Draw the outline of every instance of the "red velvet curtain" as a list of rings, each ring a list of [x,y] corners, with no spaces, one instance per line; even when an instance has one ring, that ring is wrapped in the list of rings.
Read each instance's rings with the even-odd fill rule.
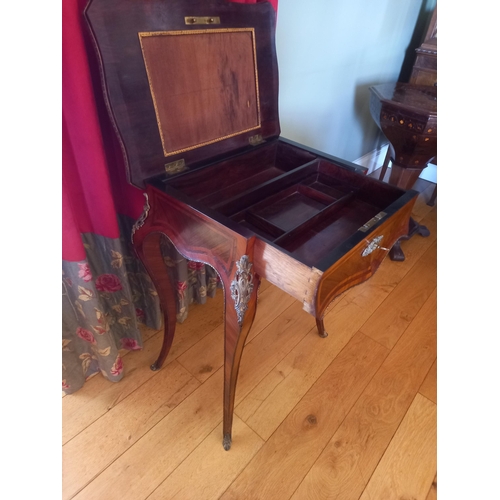
[[[123,161],[105,109],[94,52],[90,45],[82,13],[88,0],[65,0],[62,5],[63,33],[62,39],[63,111],[62,141],[63,147],[62,181],[63,235],[62,247],[63,269],[63,391],[73,392],[81,387],[86,379],[99,370],[112,381],[121,379],[123,367],[119,352],[121,348],[136,349],[143,347],[137,325],[147,316],[150,326],[159,326],[158,311],[145,314],[146,295],[156,300],[147,280],[127,255],[127,228],[120,225],[120,215],[136,220],[142,212],[144,199],[141,191],[127,183]],[[260,0],[231,0],[240,3],[255,3]],[[134,274],[138,283],[128,283],[128,278]],[[278,0],[271,0],[276,10]]]
[[[88,0],[65,0],[63,6],[63,187],[63,259],[73,261],[85,259],[85,252],[79,233],[90,232],[113,238],[120,236],[115,213],[122,213],[137,219],[141,213],[144,199],[141,192],[126,182],[121,162],[121,156],[116,154],[116,143],[110,128],[101,94],[100,83],[98,79],[93,51],[88,43],[82,13]],[[239,3],[256,3],[260,0],[230,0]],[[277,11],[278,0],[269,0]]]

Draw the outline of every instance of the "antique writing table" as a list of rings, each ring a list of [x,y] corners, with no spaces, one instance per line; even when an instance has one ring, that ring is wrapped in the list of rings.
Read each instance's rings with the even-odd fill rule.
[[[325,336],[323,318],[326,308],[337,295],[372,276],[394,243],[408,232],[408,222],[417,194],[363,176],[360,167],[281,138],[278,113],[278,76],[274,37],[275,14],[269,3],[246,5],[214,0],[91,0],[85,13],[97,49],[107,105],[121,143],[130,183],[146,190],[145,211],[133,228],[133,245],[158,289],[165,322],[165,337],[160,355],[152,369],[159,369],[169,351],[175,331],[175,291],[164,264],[159,243],[162,234],[167,236],[184,257],[215,267],[223,284],[225,300],[225,334],[223,448],[230,449],[235,389],[243,346],[256,312],[259,281],[263,277],[302,302],[304,309],[315,317],[320,336]]]

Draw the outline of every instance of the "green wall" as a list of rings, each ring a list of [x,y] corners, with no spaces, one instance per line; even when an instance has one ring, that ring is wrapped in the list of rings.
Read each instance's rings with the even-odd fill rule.
[[[278,8],[277,35],[277,48],[280,79],[280,94],[279,98],[281,131],[282,136],[342,158],[352,161],[387,142],[380,134],[369,113],[369,86],[394,81],[407,81],[414,58],[414,49],[420,45],[436,1],[428,0],[280,0]]]

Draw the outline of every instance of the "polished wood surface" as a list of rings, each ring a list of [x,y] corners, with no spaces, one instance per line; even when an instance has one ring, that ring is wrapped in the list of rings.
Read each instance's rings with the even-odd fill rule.
[[[279,121],[277,113],[277,64],[274,46],[274,12],[270,5],[259,4],[243,7],[217,0],[207,3],[200,0],[152,1],[146,3],[112,0],[91,0],[86,12],[100,58],[105,94],[129,164],[131,181],[138,186],[146,184],[146,203],[143,214],[133,227],[132,240],[137,253],[155,284],[165,319],[164,342],[152,370],[160,369],[170,353],[176,327],[173,303],[176,291],[157,247],[161,235],[166,236],[186,259],[210,265],[217,271],[224,289],[224,355],[223,446],[227,451],[231,446],[236,387],[243,349],[257,310],[257,295],[261,279],[265,279],[301,301],[304,309],[315,317],[319,337],[327,337],[324,319],[326,309],[336,296],[371,277],[396,242],[408,234],[410,214],[417,194],[361,175],[359,167],[279,137]],[[185,20],[208,13],[213,23],[200,31]]]
[[[410,83],[418,85],[433,86],[437,86],[437,39],[430,39],[427,44],[422,44],[422,46],[416,49],[416,60],[412,69],[412,73],[410,77]]]
[[[140,351],[123,351],[125,376],[118,385],[96,375],[78,393],[63,398],[63,499],[121,498],[125,500],[166,499],[212,499],[238,497],[239,491],[251,491],[249,498],[303,499],[318,498],[359,499],[372,480],[369,491],[377,491],[389,482],[397,484],[400,497],[421,500],[436,498],[436,470],[432,470],[433,456],[422,448],[422,437],[433,430],[428,426],[428,412],[418,394],[429,399],[435,391],[436,327],[436,278],[437,208],[426,205],[434,185],[421,179],[415,187],[423,190],[413,210],[414,219],[432,229],[429,238],[414,238],[402,244],[408,258],[402,264],[384,260],[373,278],[345,292],[327,311],[324,324],[331,333],[325,340],[314,334],[315,322],[298,301],[264,280],[259,293],[259,307],[242,356],[233,427],[236,438],[229,454],[219,445],[222,428],[220,393],[223,383],[223,290],[206,304],[193,306],[187,321],[179,326],[169,354],[161,371],[151,371],[148,366],[156,360],[164,333],[143,328],[144,348]],[[366,376],[362,353],[370,357],[378,368],[368,365]],[[301,453],[288,454],[299,442]],[[262,467],[262,456],[268,458]]]
[[[390,175],[388,182],[392,185],[405,189],[411,189],[428,163],[437,156],[437,91],[435,87],[423,86],[398,82],[378,85],[370,88],[370,110],[372,117],[389,142],[389,148],[379,177],[383,179],[389,163],[392,163]],[[429,235],[428,229],[410,219],[409,232],[401,238],[408,239],[418,234],[425,237]],[[392,260],[401,261],[406,259],[401,249],[401,240],[394,245],[390,255]],[[436,190],[429,202],[432,206],[435,200]]]
[[[157,117],[165,155],[170,156],[182,150],[193,149],[205,144],[260,127],[260,115],[254,47],[254,34],[251,29],[240,31],[219,31],[211,29],[187,31],[180,35],[175,31],[141,34],[141,44]]]
[[[265,224],[259,223],[260,231],[245,218],[246,225],[242,227],[239,214],[234,222],[208,215],[184,202],[179,194],[168,185],[165,193],[149,185],[147,189],[148,202],[143,219],[133,233],[133,242],[139,256],[148,270],[158,291],[165,318],[165,337],[162,350],[152,369],[159,369],[168,355],[175,331],[175,314],[170,310],[175,292],[175,284],[171,283],[159,249],[154,249],[161,233],[167,236],[182,255],[191,260],[205,263],[217,269],[225,290],[225,333],[224,420],[224,447],[229,450],[232,440],[231,433],[236,385],[243,348],[255,315],[257,291],[261,277],[271,281],[302,301],[305,309],[316,317],[318,332],[321,337],[326,337],[323,319],[326,308],[334,298],[347,289],[368,279],[376,270],[395,242],[408,232],[408,222],[415,199],[415,193],[402,193],[374,180],[374,188],[367,197],[363,195],[372,180],[344,170],[328,184],[322,184],[330,194],[309,187],[319,182],[328,182],[325,172],[332,174],[337,167],[317,161],[312,180],[310,166],[305,166],[303,176],[309,183],[293,186],[255,203],[247,209]],[[246,258],[249,266],[244,285],[250,284],[248,289],[239,289],[238,294],[251,294],[242,315],[235,302],[234,289],[239,283],[240,266]],[[318,218],[330,206],[334,208],[341,201],[337,216],[330,210],[327,217]],[[303,210],[304,203],[300,197],[298,201],[293,195],[300,195],[309,200],[310,212]],[[342,178],[350,181],[349,189],[339,191]],[[338,201],[331,197],[331,182],[340,197]],[[289,275],[295,278],[284,287],[282,276]],[[384,197],[376,194],[376,185],[385,196],[385,202],[390,206],[380,204]],[[267,229],[268,241],[262,234],[262,227]],[[301,217],[291,216],[298,207]],[[275,247],[276,253],[268,252],[265,247]],[[327,238],[324,244],[317,244],[322,238]],[[372,206],[375,198],[379,203]],[[373,227],[368,224],[373,219]]]
[[[249,138],[258,133],[265,139],[279,136],[278,99],[278,71],[274,38],[276,15],[270,3],[243,4],[221,0],[157,0],[144,2],[135,0],[90,0],[84,13],[98,52],[106,103],[123,150],[129,179],[132,184],[143,188],[147,178],[165,173],[165,164],[182,159],[191,170],[235,151],[251,149]],[[225,47],[225,36],[215,45],[224,52],[216,54],[193,42],[195,35],[179,35],[183,42],[177,57],[171,55],[164,63],[156,61],[161,54],[161,47],[149,48],[144,56],[138,33],[157,33],[157,37],[146,37],[165,43],[161,33],[175,31],[179,33],[206,31],[206,36],[219,40],[222,29],[254,29],[256,62],[243,68],[236,57],[224,62],[224,53],[235,56],[237,51],[231,47]],[[160,130],[176,133],[176,117],[184,111],[191,111],[190,115],[180,120],[187,125],[193,122],[195,113],[197,130],[189,132],[190,144],[199,142],[199,147],[165,157]],[[241,110],[234,109],[235,104],[243,104],[246,111],[256,105],[249,88],[244,91],[247,100],[241,101],[239,84],[240,78],[249,84],[249,71],[258,77],[259,130],[253,130],[254,114],[247,115]],[[153,87],[159,92],[160,101],[182,105],[182,109],[176,108],[173,116],[166,116],[160,105],[160,124],[158,120],[146,65],[155,73],[151,75]],[[180,85],[165,85],[160,82],[171,82],[172,70],[181,78],[192,75],[184,90],[194,90],[178,100],[170,92],[182,92]],[[205,140],[215,132],[232,131],[245,124],[253,129],[212,143]],[[220,17],[220,24],[201,25],[186,23],[185,17],[203,16]],[[215,92],[215,100],[205,99],[202,109],[195,104],[200,102],[201,94]],[[202,75],[200,71],[203,64],[210,61],[218,65]],[[166,148],[179,146],[184,139],[177,137]],[[245,45],[242,56],[245,61],[250,57]],[[235,114],[242,119],[229,126]],[[161,66],[164,71],[160,76],[157,66]],[[216,131],[208,128],[215,123]],[[200,58],[204,53],[208,60]]]
[[[404,418],[391,443],[359,500],[369,500],[375,498],[380,498],[398,500],[402,498],[424,498],[428,492],[428,483],[424,484],[421,477],[432,478],[437,466],[437,457],[435,452],[437,443],[436,430],[436,405],[418,393]],[[400,477],[397,472],[402,469],[415,471],[412,477]],[[415,443],[420,443],[416,447]]]
[[[390,183],[404,189],[411,189],[425,167],[437,154],[437,91],[434,87],[419,86],[403,83],[388,83],[374,86],[370,88],[370,110],[372,117],[389,142],[389,155],[392,162]]]
[[[433,12],[423,43],[416,49],[416,58],[410,78],[409,83],[417,85],[437,86],[437,6]]]

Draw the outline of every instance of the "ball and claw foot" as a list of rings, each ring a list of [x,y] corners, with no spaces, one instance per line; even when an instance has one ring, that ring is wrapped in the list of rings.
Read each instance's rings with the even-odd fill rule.
[[[223,440],[223,446],[226,451],[229,451],[230,447],[231,449],[232,439],[230,434],[225,434]]]

